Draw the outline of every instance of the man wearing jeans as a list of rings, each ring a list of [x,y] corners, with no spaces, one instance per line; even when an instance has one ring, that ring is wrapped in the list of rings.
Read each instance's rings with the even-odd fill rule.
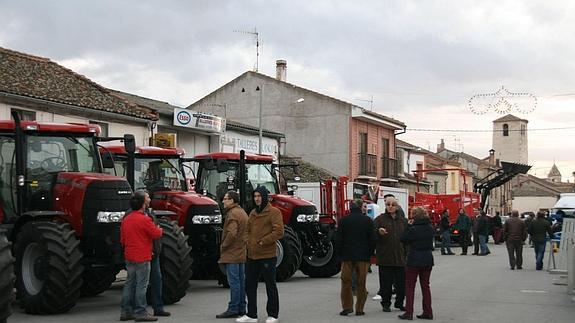
[[[158,319],[146,312],[146,293],[148,285],[150,273],[150,262],[152,258],[152,248],[153,240],[161,238],[162,234],[162,229],[153,224],[152,219],[144,213],[144,209],[150,198],[148,194],[142,192],[133,195],[130,201],[130,205],[133,211],[124,217],[122,222],[120,231],[121,237],[121,242],[124,249],[124,256],[126,263],[127,278],[123,289],[120,321],[134,320],[138,322],[151,321],[155,321]]]
[[[225,217],[221,246],[219,263],[225,265],[227,278],[230,289],[230,300],[227,310],[220,314],[216,315],[216,318],[234,318],[246,314],[245,285],[246,239],[247,241],[246,230],[248,217],[245,211],[239,206],[240,198],[237,192],[233,191],[228,191],[223,197],[222,202],[224,207]]]
[[[487,245],[487,238],[489,234],[489,223],[490,221],[487,216],[485,212],[481,209],[479,218],[475,221],[478,221],[477,229],[477,233],[479,240],[480,248],[480,252],[477,256],[484,256],[490,254],[490,251]]]
[[[528,232],[532,239],[533,244],[536,258],[536,270],[543,270],[543,261],[546,245],[546,235],[547,233],[551,239],[553,236],[553,232],[551,226],[549,222],[545,217],[545,212],[541,211],[538,211],[536,217],[529,225]]]
[[[267,301],[266,309],[268,316],[266,323],[272,323],[279,322],[278,318],[279,314],[279,297],[276,282],[276,263],[277,259],[276,250],[276,242],[283,237],[284,231],[282,216],[280,211],[268,202],[268,192],[265,186],[258,186],[253,193],[253,199],[256,206],[250,213],[247,228],[247,252],[246,275],[246,291],[248,303],[248,310],[247,314],[237,319],[236,322],[257,322],[257,290],[259,277],[262,276],[266,285]]]

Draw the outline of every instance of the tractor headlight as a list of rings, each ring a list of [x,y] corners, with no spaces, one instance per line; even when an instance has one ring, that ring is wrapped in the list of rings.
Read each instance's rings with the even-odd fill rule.
[[[125,214],[125,212],[121,211],[112,212],[106,211],[99,211],[97,214],[97,222],[102,223],[116,223],[121,222]]]
[[[222,222],[222,216],[220,215],[196,215],[192,217],[192,223],[195,224],[221,224]]]
[[[309,215],[303,214],[301,214],[297,216],[297,222],[302,222],[300,223],[307,222],[319,222],[319,214],[307,214]]]

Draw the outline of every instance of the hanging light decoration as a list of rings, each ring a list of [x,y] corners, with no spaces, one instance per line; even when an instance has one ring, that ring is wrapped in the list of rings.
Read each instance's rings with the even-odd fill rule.
[[[468,102],[468,106],[471,111],[476,114],[481,115],[491,111],[501,114],[516,112],[525,114],[534,111],[537,105],[537,97],[534,95],[529,93],[509,92],[503,85],[499,90],[493,93],[477,94],[471,97]]]

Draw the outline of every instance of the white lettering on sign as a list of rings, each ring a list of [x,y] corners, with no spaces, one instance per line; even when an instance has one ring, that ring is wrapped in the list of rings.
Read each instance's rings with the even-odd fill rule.
[[[239,153],[240,150],[244,150],[249,153],[253,153],[255,154],[259,153],[259,140],[258,136],[254,136],[246,135],[232,131],[228,131],[223,135],[221,137],[221,141],[222,151]],[[262,149],[262,154],[271,155],[277,157],[278,155],[278,149],[277,140],[265,137],[261,139],[263,140]]]
[[[210,132],[222,133],[225,131],[225,127],[226,121],[222,118],[217,116],[190,110],[176,108],[174,111],[174,118],[173,122],[175,126],[188,127],[188,128],[201,129]]]

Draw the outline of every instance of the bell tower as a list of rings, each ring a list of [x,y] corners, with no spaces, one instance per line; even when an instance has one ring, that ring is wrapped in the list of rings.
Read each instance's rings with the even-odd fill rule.
[[[492,147],[495,151],[495,159],[501,161],[528,164],[528,135],[527,128],[528,120],[518,118],[510,114],[507,115],[493,121],[493,136]]]

